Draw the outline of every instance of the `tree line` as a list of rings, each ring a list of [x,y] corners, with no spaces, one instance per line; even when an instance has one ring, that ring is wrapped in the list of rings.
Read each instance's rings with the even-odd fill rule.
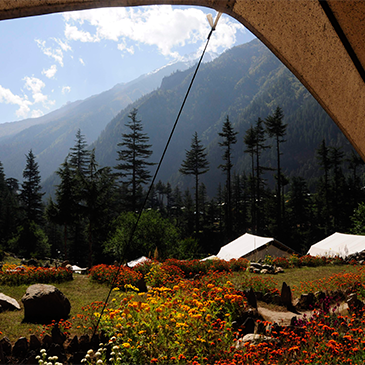
[[[50,257],[63,259],[85,266],[103,262],[126,261],[145,255],[161,258],[174,257],[182,259],[197,258],[216,253],[222,245],[247,232],[276,238],[300,253],[305,253],[310,245],[334,232],[362,234],[361,213],[365,209],[361,167],[364,163],[355,152],[346,157],[340,148],[327,146],[324,139],[316,151],[318,167],[323,173],[316,183],[315,191],[309,191],[306,180],[298,176],[288,177],[281,163],[282,144],[286,142],[286,127],[283,111],[279,106],[263,120],[259,117],[240,138],[227,114],[219,134],[222,160],[218,167],[224,176],[225,182],[217,186],[217,194],[208,198],[205,186],[199,179],[210,169],[206,149],[195,131],[179,172],[194,179],[194,188],[182,190],[179,184],[174,187],[161,181],[151,185],[153,167],[156,163],[150,161],[152,150],[148,135],[143,132],[143,123],[137,118],[138,110],[134,108],[128,116],[127,132],[122,134],[118,146],[115,167],[99,167],[95,157],[95,150],[88,150],[85,138],[79,129],[76,135],[75,144],[57,171],[60,183],[56,186],[54,199],[44,200],[36,158],[31,150],[27,153],[22,185],[15,179],[6,177],[0,161],[0,249],[9,250],[23,257]],[[234,154],[244,152],[250,156],[251,166],[249,171],[239,172],[232,163]],[[269,149],[273,149],[275,158],[271,167],[262,165],[262,154]],[[238,139],[243,138],[245,151],[234,151]],[[274,178],[275,186],[271,188],[267,181],[270,175]],[[143,210],[140,221],[136,228],[137,216]]]

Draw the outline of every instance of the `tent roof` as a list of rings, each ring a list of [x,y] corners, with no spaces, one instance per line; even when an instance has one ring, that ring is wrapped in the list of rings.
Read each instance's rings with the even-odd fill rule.
[[[310,247],[308,254],[314,256],[340,256],[344,257],[354,253],[363,251],[365,248],[365,236],[357,235],[344,234],[336,232],[330,236],[315,244]]]
[[[218,258],[224,260],[237,259],[243,257],[256,250],[264,246],[269,243],[274,243],[279,246],[286,251],[292,250],[273,238],[256,236],[246,233],[233,241],[222,247],[217,255]]]
[[[137,265],[146,261],[150,261],[152,260],[144,256],[143,256],[139,258],[129,262],[127,264],[128,267],[133,267]]]

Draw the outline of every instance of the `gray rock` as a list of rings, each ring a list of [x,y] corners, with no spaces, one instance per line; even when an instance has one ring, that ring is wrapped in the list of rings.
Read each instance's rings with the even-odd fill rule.
[[[240,349],[243,348],[243,347],[246,342],[250,342],[253,344],[258,344],[263,342],[270,343],[279,343],[279,340],[271,337],[259,334],[247,334],[242,338],[236,341],[236,346],[235,344],[236,349]]]
[[[49,323],[53,320],[59,320],[68,318],[71,308],[70,302],[61,291],[52,285],[40,284],[34,284],[27,288],[25,295],[21,299],[24,306],[24,322]]]
[[[288,307],[286,308],[292,307],[292,295],[290,287],[284,282],[283,281],[281,292],[281,300],[284,306]]]
[[[2,293],[0,293],[0,306],[1,306],[3,311],[8,310],[20,310],[21,308],[19,304],[15,299],[8,296]]]
[[[13,347],[12,354],[16,357],[25,355],[28,350],[28,340],[24,337],[20,337],[15,343]]]

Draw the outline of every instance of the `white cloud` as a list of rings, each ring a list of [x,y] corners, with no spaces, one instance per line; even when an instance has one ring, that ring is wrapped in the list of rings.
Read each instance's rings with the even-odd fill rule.
[[[71,47],[67,42],[63,42],[62,40],[56,38],[52,38],[61,48],[63,52],[71,51]]]
[[[42,74],[43,74],[48,78],[53,78],[57,71],[57,67],[56,65],[52,65],[48,70],[43,69]]]
[[[16,112],[17,117],[24,118],[27,116],[30,110],[30,107],[33,103],[29,101],[26,96],[22,97],[17,95],[14,95],[10,90],[5,88],[0,85],[0,103],[12,104],[20,106],[19,107],[19,108]]]
[[[82,65],[85,66],[85,63],[81,57],[80,56],[79,60]]]
[[[39,110],[33,110],[31,114],[31,116],[32,118],[36,118],[44,115],[43,111],[42,111],[38,109]]]
[[[57,45],[54,47],[47,47],[46,45],[46,41],[38,39],[35,39],[35,42],[45,55],[53,59],[54,59],[55,62],[59,63],[62,68],[64,65],[63,60],[64,56],[64,52],[70,51],[72,50],[70,45],[66,42],[60,39],[54,38],[50,38],[52,42],[53,42]]]
[[[42,103],[44,107],[49,108],[49,106],[55,104],[55,101],[48,100],[48,96],[43,94],[41,90],[45,87],[45,86],[44,82],[37,78],[33,77],[26,77],[23,79],[25,82],[25,88],[30,91],[31,91],[34,102],[33,104],[40,103]]]
[[[96,42],[101,40],[96,36],[94,37],[88,32],[83,31],[79,30],[76,26],[69,25],[71,24],[66,24],[65,35],[68,40],[78,41],[85,42]]]
[[[122,52],[134,53],[134,49],[130,44],[134,42],[157,47],[161,55],[177,58],[181,56],[175,48],[194,43],[205,43],[210,27],[205,14],[202,10],[195,8],[174,8],[169,5],[132,8],[108,8],[71,12],[63,14],[66,23],[65,28],[65,35],[68,40],[87,42],[98,42],[102,40],[108,40],[117,42],[117,48]],[[237,31],[245,29],[239,24],[234,22],[228,17],[223,15],[219,21],[215,35],[212,39],[210,49],[214,51],[222,51],[233,46],[236,40]]]
[[[62,88],[62,94],[69,93],[71,91],[71,87],[69,86],[65,86],[63,87]]]

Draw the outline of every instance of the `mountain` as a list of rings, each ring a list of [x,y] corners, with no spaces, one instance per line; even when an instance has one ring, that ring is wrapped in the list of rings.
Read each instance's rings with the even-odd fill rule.
[[[101,132],[114,116],[127,106],[151,91],[158,89],[163,78],[179,69],[183,70],[189,67],[189,63],[179,62],[174,64],[170,64],[149,74],[143,75],[133,81],[123,84],[118,84],[111,89],[100,94],[92,96],[86,99],[70,103],[57,110],[38,118],[28,119],[18,122],[0,124],[0,160],[3,164],[6,176],[22,180],[22,172],[25,165],[25,156],[31,148],[36,156],[42,178],[46,179],[55,171],[64,160],[74,143],[75,135],[79,128],[85,136],[87,141],[91,143],[97,139]]]
[[[299,175],[307,179],[318,177],[319,171],[315,156],[315,151],[324,137],[328,145],[336,147],[343,146],[345,151],[352,149],[350,144],[335,124],[316,101],[288,69],[262,44],[257,40],[250,42],[227,51],[212,62],[202,64],[190,93],[161,168],[157,180],[179,184],[182,188],[193,185],[193,179],[182,175],[178,171],[185,156],[185,151],[190,149],[191,140],[195,130],[207,150],[211,171],[201,176],[201,182],[205,183],[209,196],[215,196],[219,182],[224,184],[225,178],[218,165],[222,163],[222,151],[218,134],[227,115],[238,133],[238,142],[233,148],[233,162],[235,171],[241,173],[250,171],[250,157],[244,153],[245,147],[243,141],[244,135],[249,128],[259,117],[264,119],[279,106],[284,110],[284,122],[288,124],[286,142],[282,144],[282,172],[288,176]],[[125,125],[131,108],[138,108],[138,118],[142,120],[144,127],[144,132],[148,134],[154,152],[150,160],[154,162],[158,162],[195,69],[191,68],[184,71],[178,71],[164,79],[159,89],[143,97],[118,114],[107,126],[91,147],[95,147],[97,160],[103,166],[116,166],[117,143],[121,141],[121,135],[127,131]],[[263,166],[276,166],[275,149],[271,148],[262,157]]]
[[[224,184],[225,178],[218,166],[222,163],[222,149],[219,145],[220,139],[218,135],[227,116],[238,133],[237,142],[233,147],[233,170],[240,174],[250,172],[250,158],[246,153],[243,141],[246,131],[260,118],[264,119],[280,106],[284,113],[284,121],[287,125],[286,142],[282,144],[282,171],[287,177],[297,175],[311,181],[321,174],[314,154],[323,138],[329,146],[342,147],[345,153],[353,148],[335,124],[316,101],[288,69],[257,39],[249,43],[232,48],[213,60],[202,64],[192,87],[159,173],[157,180],[168,181],[173,185],[179,184],[182,189],[193,186],[193,179],[188,176],[182,176],[178,171],[185,156],[185,151],[189,149],[195,130],[206,148],[210,165],[209,172],[201,176],[201,182],[205,183],[209,197],[216,195],[218,183]],[[67,105],[54,113],[55,117],[45,116],[41,118],[50,118],[47,122],[35,125],[15,134],[0,139],[0,160],[4,165],[6,176],[20,179],[25,162],[25,155],[31,147],[37,158],[46,191],[52,193],[56,180],[54,172],[64,160],[74,143],[76,131],[80,128],[91,148],[95,148],[96,158],[100,166],[116,166],[117,144],[122,141],[122,134],[127,132],[126,125],[131,108],[138,108],[137,118],[143,121],[144,132],[148,134],[153,151],[150,162],[158,162],[166,143],[195,70],[195,66],[189,68],[184,64],[170,66],[124,85],[118,84],[112,89],[84,100]],[[271,148],[261,157],[262,165],[275,167],[275,149]],[[273,173],[267,175],[269,184]]]

